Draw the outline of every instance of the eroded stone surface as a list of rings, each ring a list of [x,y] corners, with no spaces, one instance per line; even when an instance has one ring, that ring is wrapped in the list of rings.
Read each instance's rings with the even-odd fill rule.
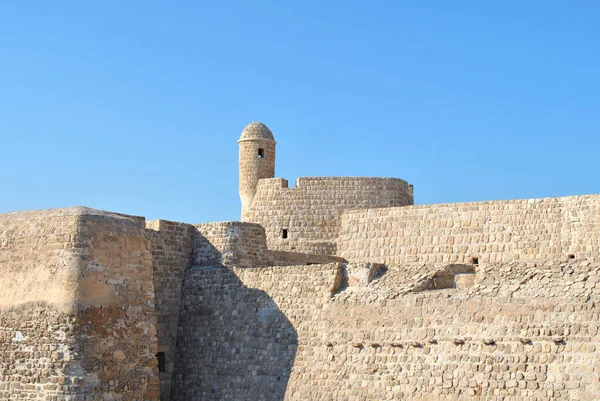
[[[191,225],[80,208],[0,214],[0,271],[4,289],[0,302],[0,400],[71,400],[439,400],[597,400],[600,390],[600,195],[542,199],[413,206],[413,187],[401,179],[336,177],[301,178],[292,189],[283,178],[274,178],[275,139],[266,126],[253,122],[240,137],[240,191],[243,221]]]

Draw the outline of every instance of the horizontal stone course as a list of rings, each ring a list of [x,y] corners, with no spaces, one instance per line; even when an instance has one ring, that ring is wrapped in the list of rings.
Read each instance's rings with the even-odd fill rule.
[[[580,258],[600,256],[600,195],[573,197],[428,205],[394,208],[351,210],[343,212],[337,246],[339,255],[351,261],[384,263],[389,266],[425,263],[471,263],[475,257],[478,262],[511,262],[517,260],[562,260],[569,257]]]

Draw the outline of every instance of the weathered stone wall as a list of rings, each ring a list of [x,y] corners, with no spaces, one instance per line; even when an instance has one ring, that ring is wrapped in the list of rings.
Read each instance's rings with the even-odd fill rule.
[[[185,271],[191,264],[192,256],[192,237],[194,229],[192,225],[161,220],[154,220],[146,223],[147,230],[153,259],[153,279],[155,295],[155,304],[157,316],[157,330],[158,350],[161,362],[159,363],[160,373],[161,401],[170,400],[172,378],[178,326],[182,284]]]
[[[193,234],[194,256],[191,265],[202,266],[216,266],[214,265],[245,267],[278,266],[287,266],[303,264],[323,264],[342,261],[337,257],[328,255],[286,251],[271,250],[267,248],[267,240],[265,231],[263,227],[254,223],[230,222],[219,222],[194,225]]]
[[[85,394],[85,400],[158,400],[160,395],[157,362],[155,355],[157,351],[156,315],[151,252],[143,220],[87,209],[79,216],[80,224],[76,243],[81,249],[81,275],[79,280],[75,334],[81,360],[72,366],[73,373],[81,382],[79,391]]]
[[[161,221],[144,223],[144,219],[80,208],[0,215],[0,270],[6,289],[0,301],[0,399],[75,400],[154,400],[161,399],[254,400],[362,400],[379,399],[458,400],[468,398],[492,400],[596,400],[600,391],[600,195],[579,197],[353,210],[343,213],[338,248],[347,263],[338,257],[267,248],[267,233],[259,224],[231,222],[191,225]],[[163,353],[165,366],[160,383],[156,355]],[[304,247],[315,250],[315,244],[330,244],[329,240],[309,240]]]
[[[539,265],[493,264],[472,269],[444,268],[445,279],[438,288],[440,273],[425,277],[415,275],[410,283],[405,276],[391,270],[365,287],[350,287],[337,291],[341,268],[337,265],[324,265],[239,269],[195,267],[186,278],[178,352],[181,364],[177,367],[175,393],[177,399],[238,400],[284,399],[289,400],[368,400],[375,399],[458,400],[467,398],[493,400],[595,400],[600,392],[599,326],[600,264],[597,260]]]
[[[513,400],[598,399],[600,366],[597,356],[600,343],[597,300],[600,293],[598,281],[598,262],[590,265],[552,265],[527,269],[519,266],[496,266],[478,273],[473,286],[462,289],[433,289],[415,293],[401,293],[396,289],[404,283],[395,281],[393,275],[373,286],[344,291],[318,309],[302,327],[319,329],[298,330],[299,345],[286,399],[346,400],[351,399],[404,399],[457,400],[469,397],[491,400]]]
[[[302,266],[290,267],[258,268],[194,267],[186,275],[178,341],[178,351],[173,398],[180,400],[280,400],[284,398],[297,352],[299,338],[297,333],[310,319],[311,307],[330,297],[335,271],[330,265]],[[283,304],[300,308],[289,314],[284,313]],[[260,282],[261,289],[255,288],[254,281]],[[307,305],[298,305],[298,301],[307,302]],[[246,273],[251,271],[250,279],[246,279]]]
[[[71,387],[77,385],[69,378],[69,367],[76,353],[73,331],[75,319],[74,309],[79,272],[78,253],[74,246],[79,224],[76,210],[62,211],[23,212],[0,215],[0,274],[3,291],[0,300],[0,400],[28,399],[56,400],[59,395],[71,392]]]
[[[270,253],[267,248],[267,243],[264,228],[257,224],[234,222],[220,222],[195,225],[196,230],[193,237],[194,257],[193,264],[201,266],[214,265],[225,265],[249,267],[254,266],[263,266],[271,264]]]
[[[152,260],[141,219],[131,218],[84,208],[72,208],[33,212],[13,213],[0,216],[0,268],[6,291],[0,302],[0,395],[2,399],[75,400],[156,400],[159,396],[156,363],[156,323],[152,277]]]
[[[249,208],[243,211],[242,221],[257,223],[265,227],[269,249],[335,255],[336,251],[336,239],[339,229],[341,212],[348,209],[399,206],[411,205],[413,203],[412,186],[403,180],[390,178],[346,177],[302,177],[297,180],[295,188],[289,188],[286,180],[279,178],[259,180],[254,200]],[[287,238],[283,238],[283,230],[287,230]]]
[[[463,203],[348,211],[343,214],[338,245],[338,255],[350,261],[384,263],[390,266],[404,266],[408,264],[470,263],[474,256],[480,262],[511,262],[517,260],[564,260],[570,255],[575,258],[596,257],[600,256],[600,195],[590,195],[555,198]]]

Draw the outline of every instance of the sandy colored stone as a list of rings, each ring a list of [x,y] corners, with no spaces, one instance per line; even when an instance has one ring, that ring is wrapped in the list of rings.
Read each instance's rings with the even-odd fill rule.
[[[304,177],[291,189],[284,178],[275,178],[275,137],[263,123],[251,123],[239,139],[242,222],[192,224],[154,220],[78,207],[0,215],[0,270],[5,290],[0,298],[0,400],[369,400],[404,399],[428,401],[475,399],[498,400],[595,400],[600,392],[600,195],[413,206],[413,187],[401,179],[357,177]]]

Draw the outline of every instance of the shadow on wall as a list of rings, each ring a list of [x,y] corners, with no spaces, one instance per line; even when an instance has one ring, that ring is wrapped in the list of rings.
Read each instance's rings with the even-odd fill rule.
[[[173,379],[172,400],[224,400],[283,400],[295,357],[298,340],[296,330],[271,298],[263,291],[246,287],[228,266],[214,264],[207,266],[195,266],[186,272],[183,286],[176,359]],[[197,248],[206,252],[207,240],[201,238],[202,246]],[[214,247],[208,252],[219,252]]]

